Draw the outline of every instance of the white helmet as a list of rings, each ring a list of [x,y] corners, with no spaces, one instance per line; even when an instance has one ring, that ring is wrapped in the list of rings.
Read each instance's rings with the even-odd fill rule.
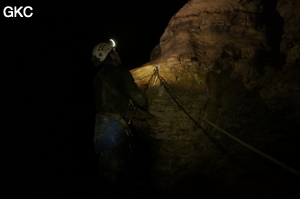
[[[107,56],[110,52],[115,46],[115,42],[111,39],[110,41],[113,43],[109,44],[111,43],[100,43],[95,46],[92,52],[92,56],[98,58],[100,62],[104,61]]]

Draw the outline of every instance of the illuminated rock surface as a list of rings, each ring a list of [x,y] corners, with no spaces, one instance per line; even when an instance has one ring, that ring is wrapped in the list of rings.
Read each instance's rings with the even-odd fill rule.
[[[203,121],[204,118],[250,145],[299,170],[300,166],[295,159],[299,156],[300,89],[300,51],[299,42],[300,26],[299,1],[281,0],[276,3],[260,0],[255,1],[225,0],[191,0],[173,16],[160,39],[160,43],[154,49],[151,54],[151,62],[131,71],[138,85],[142,88],[149,80],[153,74],[154,67],[158,66],[159,74],[168,84],[171,92],[189,115],[182,110],[161,84],[160,80],[153,78],[147,92],[150,102],[149,112],[155,116],[151,118],[140,110],[138,116],[148,118],[147,122],[134,122],[145,134],[150,136],[153,165],[150,165],[150,172],[153,183],[159,188],[170,189],[179,197],[181,192],[185,192],[185,198],[198,192],[211,197],[226,194],[238,198],[257,198],[258,194],[262,198],[290,198],[297,193],[296,184],[293,180],[295,175],[246,148]],[[191,116],[198,124],[192,121]]]

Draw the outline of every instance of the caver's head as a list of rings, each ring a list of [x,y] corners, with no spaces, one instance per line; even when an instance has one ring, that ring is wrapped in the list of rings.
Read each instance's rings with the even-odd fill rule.
[[[106,43],[108,42],[103,43],[100,43],[95,46],[92,52],[92,62],[97,66],[101,65],[103,63],[108,62],[112,64],[117,66],[121,64],[120,56],[119,55],[115,49],[115,43],[112,39],[111,41],[110,39],[111,43]]]

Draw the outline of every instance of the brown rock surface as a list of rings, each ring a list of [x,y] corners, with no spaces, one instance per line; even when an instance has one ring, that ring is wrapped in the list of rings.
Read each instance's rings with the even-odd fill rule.
[[[146,92],[150,101],[149,112],[155,116],[151,118],[141,111],[137,112],[140,117],[148,117],[147,122],[135,122],[136,126],[151,138],[153,161],[150,171],[153,182],[159,188],[189,187],[190,192],[204,192],[212,197],[226,193],[237,198],[245,198],[244,192],[248,193],[246,198],[256,198],[258,194],[271,198],[278,194],[274,189],[279,188],[281,178],[286,180],[291,173],[248,149],[219,131],[204,120],[207,120],[254,147],[300,170],[300,166],[294,157],[299,156],[300,92],[300,45],[299,41],[300,17],[300,1],[292,0],[267,1],[261,0],[191,0],[173,16],[160,39],[160,43],[151,53],[151,61],[143,66],[131,71],[137,83],[142,88],[150,79],[157,65],[159,74],[168,84],[161,84],[160,80],[153,77]],[[295,184],[282,188],[291,194],[295,194]],[[179,106],[169,92],[178,100]],[[163,86],[168,87],[169,93]]]

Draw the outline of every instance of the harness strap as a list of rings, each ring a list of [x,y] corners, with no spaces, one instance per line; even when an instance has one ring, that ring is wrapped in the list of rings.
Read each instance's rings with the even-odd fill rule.
[[[124,126],[126,130],[126,134],[129,136],[131,136],[131,132],[130,128],[125,120],[117,113],[110,113],[104,112],[106,113],[102,113],[104,114],[112,117],[117,120]]]
[[[125,128],[129,128],[129,127],[123,118],[117,113],[108,113],[107,112],[103,113],[103,114],[111,116],[117,120],[121,123],[122,123]]]

